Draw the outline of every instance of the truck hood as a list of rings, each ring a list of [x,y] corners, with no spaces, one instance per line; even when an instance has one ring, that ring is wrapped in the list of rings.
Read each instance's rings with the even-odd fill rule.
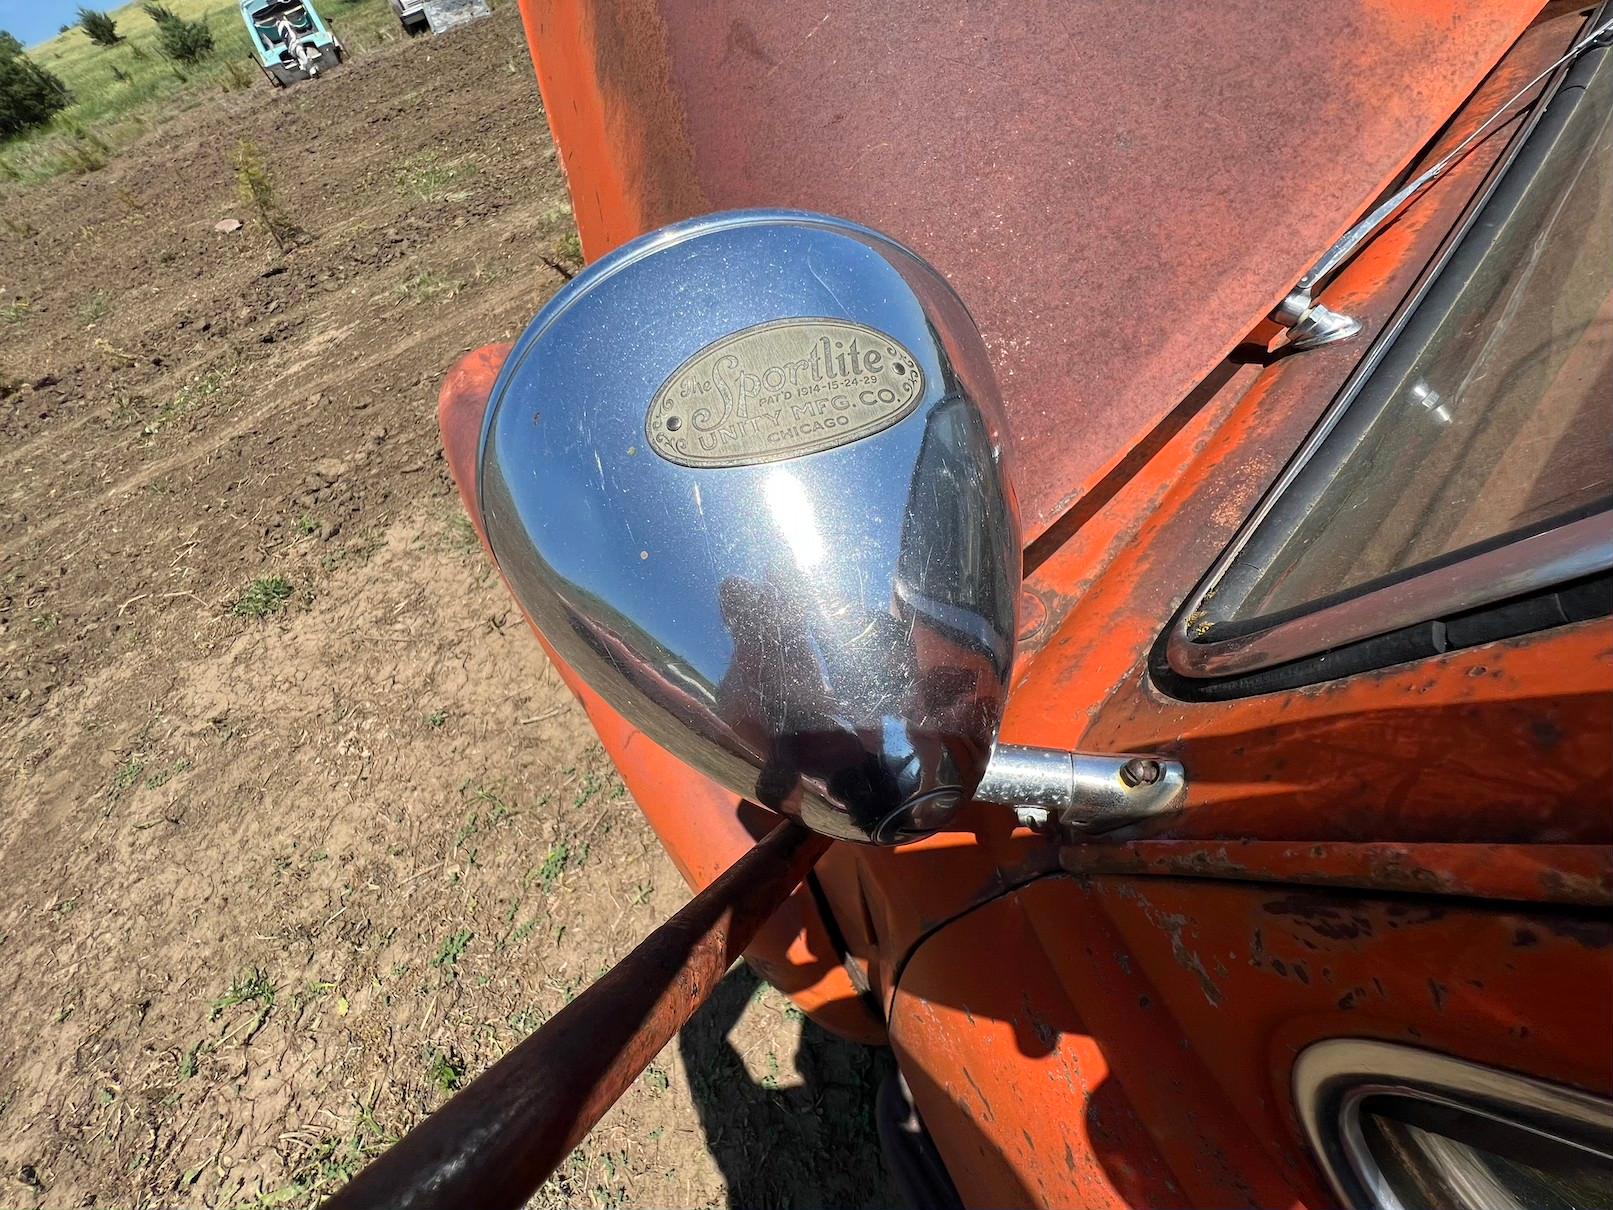
[[[824,210],[885,230],[934,263],[956,286],[988,339],[1008,410],[1026,541],[1033,540],[1124,457],[1235,346],[1437,132],[1539,10],[1528,0],[1390,0],[1275,7],[1261,1],[1135,9],[1092,0],[801,5],[775,0],[521,0],[546,108],[569,178],[582,243],[590,258],[663,223],[718,209],[759,206]]]

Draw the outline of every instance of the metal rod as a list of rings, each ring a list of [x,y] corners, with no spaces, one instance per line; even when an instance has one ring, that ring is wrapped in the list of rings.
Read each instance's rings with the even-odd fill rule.
[[[786,819],[582,994],[378,1158],[326,1203],[327,1210],[494,1210],[522,1206],[713,991],[756,932],[802,880],[830,842]]]

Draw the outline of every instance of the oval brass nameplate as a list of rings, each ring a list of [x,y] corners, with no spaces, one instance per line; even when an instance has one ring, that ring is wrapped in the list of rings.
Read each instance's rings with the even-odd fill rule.
[[[825,318],[768,322],[724,337],[689,358],[656,393],[645,420],[648,446],[667,460],[690,467],[734,467],[780,460],[831,449],[889,428],[911,412],[923,396],[923,374],[914,357],[893,338],[863,325]]]

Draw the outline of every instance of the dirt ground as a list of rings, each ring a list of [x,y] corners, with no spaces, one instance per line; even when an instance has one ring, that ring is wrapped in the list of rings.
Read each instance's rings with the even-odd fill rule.
[[[484,561],[444,470],[433,417],[440,376],[465,349],[514,335],[578,261],[566,198],[512,4],[490,20],[441,37],[374,48],[320,82],[222,95],[158,128],[101,170],[0,196],[0,880],[0,1206],[309,1205],[539,1023],[684,900],[687,891],[629,800],[588,727]],[[538,1205],[883,1205],[891,1200],[875,1151],[871,1101],[885,1057],[831,1040],[741,969],[539,1195]],[[284,253],[239,198],[231,157],[243,137],[260,149],[292,246]]]

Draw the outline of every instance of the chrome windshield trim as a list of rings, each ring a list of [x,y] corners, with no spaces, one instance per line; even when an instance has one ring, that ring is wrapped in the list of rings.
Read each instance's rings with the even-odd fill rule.
[[[1360,1124],[1362,1103],[1371,1096],[1396,1096],[1431,1102],[1509,1124],[1604,1157],[1613,1158],[1613,1103],[1586,1092],[1414,1047],[1362,1038],[1333,1038],[1311,1044],[1296,1058],[1291,1080],[1296,1110],[1313,1154],[1341,1204],[1361,1210],[1405,1210],[1368,1149]]]
[[[1166,658],[1179,675],[1200,678],[1228,676],[1293,661],[1422,622],[1495,603],[1613,568],[1613,512],[1602,512],[1465,558],[1254,632],[1219,640],[1195,640],[1190,630],[1209,589],[1200,589],[1189,609],[1181,612],[1169,635]],[[1205,583],[1213,587],[1224,567],[1219,565]]]

